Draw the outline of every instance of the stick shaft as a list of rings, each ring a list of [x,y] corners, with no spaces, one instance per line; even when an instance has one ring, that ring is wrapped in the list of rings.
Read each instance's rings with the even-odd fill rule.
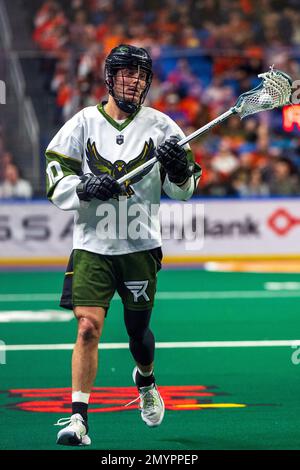
[[[184,145],[193,139],[203,134],[208,131],[213,127],[218,124],[219,124],[227,119],[231,116],[231,115],[236,113],[235,108],[230,108],[229,110],[224,113],[207,124],[203,126],[191,134],[180,141],[179,140],[178,145],[182,146]]]
[[[224,113],[207,124],[203,126],[188,136],[179,141],[178,145],[182,146],[189,142],[193,139],[203,134],[209,130],[216,125],[219,124],[227,119],[232,115],[236,113],[234,106]],[[116,181],[121,184],[140,173],[147,168],[152,165],[158,160],[154,157],[138,167],[127,174],[123,176]]]

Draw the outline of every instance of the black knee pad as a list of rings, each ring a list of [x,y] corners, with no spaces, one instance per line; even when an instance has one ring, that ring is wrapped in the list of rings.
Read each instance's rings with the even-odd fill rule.
[[[139,311],[135,311],[124,309],[124,318],[127,331],[130,339],[129,341],[129,345],[131,353],[136,362],[142,365],[150,365],[154,360],[155,339],[153,334],[149,327],[151,314],[151,310]]]
[[[143,338],[147,332],[149,328],[150,321],[152,309],[147,310],[139,311],[124,309],[124,319],[127,332],[130,338]]]

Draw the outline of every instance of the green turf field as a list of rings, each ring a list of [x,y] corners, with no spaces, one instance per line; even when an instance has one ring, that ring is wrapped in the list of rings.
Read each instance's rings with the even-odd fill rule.
[[[165,419],[159,428],[150,429],[141,421],[137,407],[128,409],[123,406],[137,395],[130,379],[133,363],[126,345],[127,339],[122,317],[122,308],[119,299],[113,300],[106,323],[100,350],[100,367],[95,385],[95,401],[91,404],[90,423],[91,449],[167,449],[171,450],[216,449],[300,449],[300,365],[294,364],[300,356],[291,342],[300,338],[300,288],[297,274],[210,273],[198,270],[162,271],[159,276],[158,294],[151,325],[157,340],[156,363],[156,376],[167,405]],[[68,416],[69,389],[71,350],[76,334],[76,324],[63,309],[58,315],[58,297],[63,277],[62,273],[0,273],[0,339],[7,345],[6,364],[0,364],[0,449],[56,449],[55,439],[58,428],[53,426],[58,418]],[[265,283],[283,283],[269,291]]]

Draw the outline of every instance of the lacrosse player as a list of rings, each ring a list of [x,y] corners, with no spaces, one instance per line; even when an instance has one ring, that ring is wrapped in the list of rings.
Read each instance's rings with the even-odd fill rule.
[[[149,427],[160,426],[164,416],[164,404],[157,387],[154,375],[154,361],[155,339],[149,326],[156,288],[156,279],[162,260],[160,227],[158,213],[150,213],[150,204],[159,205],[162,188],[169,197],[180,200],[187,200],[192,196],[201,172],[200,167],[195,163],[189,146],[181,147],[176,143],[185,136],[180,128],[168,116],[149,107],[142,106],[150,86],[152,78],[152,60],[146,50],[128,45],[120,45],[112,50],[105,61],[105,79],[109,95],[107,102],[82,109],[62,127],[50,143],[46,151],[48,199],[60,209],[75,211],[73,251],[66,271],[61,306],[72,309],[78,322],[78,335],[72,358],[72,416],[58,421],[57,425],[66,426],[58,432],[57,443],[65,445],[89,445],[91,441],[88,435],[88,404],[98,365],[98,345],[107,311],[115,291],[120,295],[124,308],[124,320],[129,338],[130,351],[136,364],[132,374],[139,393],[141,417]],[[130,212],[134,205],[141,207],[140,237],[124,235]],[[121,186],[117,180],[155,155],[159,161],[140,174]],[[110,228],[101,223],[101,215],[113,208],[117,215]],[[126,217],[119,209],[126,202]]]

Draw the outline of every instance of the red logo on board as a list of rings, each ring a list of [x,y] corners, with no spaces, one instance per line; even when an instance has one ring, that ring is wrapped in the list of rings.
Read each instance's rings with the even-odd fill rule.
[[[300,224],[300,219],[292,216],[286,209],[282,208],[277,210],[269,217],[267,221],[268,225],[276,234],[280,236],[284,236],[295,226]]]

